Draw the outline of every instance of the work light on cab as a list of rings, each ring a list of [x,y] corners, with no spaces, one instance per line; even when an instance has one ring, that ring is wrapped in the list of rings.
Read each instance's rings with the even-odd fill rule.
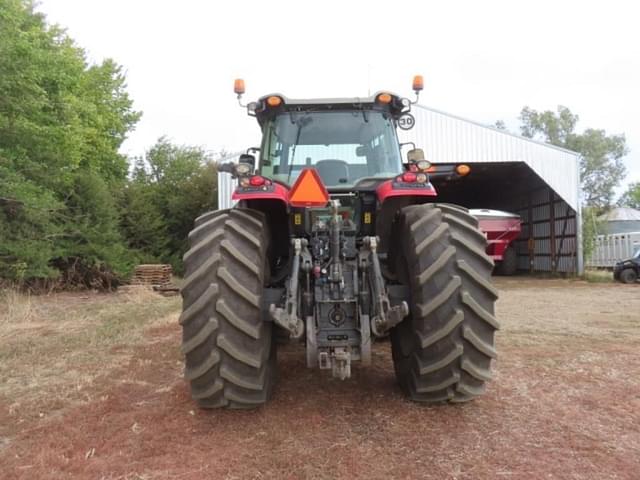
[[[417,169],[422,172],[427,172],[431,166],[431,163],[427,160],[418,160],[420,161],[416,162]]]
[[[238,163],[235,167],[235,172],[237,176],[239,176],[246,175],[250,173],[252,168],[250,164],[244,163]]]
[[[281,105],[282,103],[282,98],[278,96],[270,96],[271,97],[268,97],[266,103],[267,101],[268,106],[273,107],[277,107]]]
[[[392,96],[390,94],[386,93],[382,93],[378,95],[377,100],[379,103],[384,104],[390,104],[392,100]]]

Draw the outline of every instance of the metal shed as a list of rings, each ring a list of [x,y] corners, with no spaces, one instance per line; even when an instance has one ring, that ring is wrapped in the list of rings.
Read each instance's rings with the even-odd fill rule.
[[[413,130],[399,131],[400,142],[413,142],[425,151],[426,158],[433,163],[466,163],[472,166],[472,173],[463,181],[439,186],[440,201],[457,203],[469,208],[486,208],[518,213],[522,220],[522,232],[516,243],[519,270],[533,272],[583,273],[580,197],[579,157],[577,153],[533,140],[427,107],[417,105],[411,110],[416,120]],[[229,174],[220,173],[218,199],[220,209],[232,206],[230,195],[234,186]]]
[[[640,210],[626,207],[621,207],[617,208],[614,208],[598,218],[600,221],[604,230],[602,233],[607,234],[619,234],[635,232],[640,232]]]
[[[425,151],[426,158],[433,163],[466,163],[471,165],[471,174],[463,182],[440,186],[441,200],[459,203],[469,208],[488,208],[518,213],[522,220],[522,232],[516,244],[519,270],[528,271],[583,273],[581,230],[579,155],[571,151],[533,140],[434,109],[418,105],[411,110],[416,120],[414,129],[400,132],[401,142],[413,142]]]

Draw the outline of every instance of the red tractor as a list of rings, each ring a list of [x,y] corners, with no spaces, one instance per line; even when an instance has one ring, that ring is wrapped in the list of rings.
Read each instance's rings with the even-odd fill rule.
[[[184,256],[186,270],[181,318],[186,379],[190,382],[192,396],[201,407],[251,408],[264,404],[272,394],[277,371],[276,350],[281,337],[305,343],[307,367],[330,371],[337,379],[349,378],[354,362],[369,366],[373,341],[389,336],[396,378],[405,394],[417,402],[464,402],[482,394],[491,375],[491,362],[496,356],[493,333],[499,328],[493,309],[498,294],[490,279],[494,263],[485,252],[487,241],[476,220],[463,206],[436,203],[437,193],[429,179],[440,177],[454,178],[470,173],[467,165],[431,165],[414,145],[403,162],[396,129],[412,127],[411,100],[384,91],[371,97],[323,100],[293,100],[276,93],[247,104],[248,114],[256,118],[263,132],[261,147],[241,156],[238,163],[219,166],[237,178],[236,207],[202,214],[189,236],[190,249]],[[422,76],[413,79],[416,96],[422,88]],[[235,81],[239,101],[244,91],[244,82]]]

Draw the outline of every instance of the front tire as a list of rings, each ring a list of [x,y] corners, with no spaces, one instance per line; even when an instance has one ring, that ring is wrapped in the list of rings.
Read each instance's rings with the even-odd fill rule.
[[[185,356],[185,378],[189,381],[192,396],[202,408],[252,408],[264,404],[270,396],[276,374],[276,350],[271,322],[264,322],[261,313],[263,290],[266,280],[269,234],[264,215],[258,211],[238,208],[207,213],[196,220],[196,227],[189,234],[190,249],[184,256],[186,275],[182,290],[183,310],[180,320],[183,332],[182,351]]]
[[[636,271],[630,268],[628,268],[620,272],[620,281],[627,284],[632,284],[636,282],[638,278]]]
[[[491,378],[491,360],[495,358],[494,333],[499,327],[493,311],[498,292],[491,284],[492,261],[485,253],[486,239],[478,227],[478,222],[466,209],[452,205],[428,204],[403,208],[392,228],[392,238],[398,239],[392,255],[399,280],[410,287],[410,315],[391,331],[392,349],[396,377],[402,389],[412,400],[420,402],[460,402],[472,399],[485,391],[485,382]]]

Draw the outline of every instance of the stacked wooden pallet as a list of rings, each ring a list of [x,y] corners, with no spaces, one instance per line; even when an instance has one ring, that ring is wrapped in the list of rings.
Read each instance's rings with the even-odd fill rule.
[[[133,285],[148,285],[154,287],[171,287],[171,280],[172,272],[171,265],[161,264],[146,264],[142,265],[139,265],[135,267],[131,283]]]

